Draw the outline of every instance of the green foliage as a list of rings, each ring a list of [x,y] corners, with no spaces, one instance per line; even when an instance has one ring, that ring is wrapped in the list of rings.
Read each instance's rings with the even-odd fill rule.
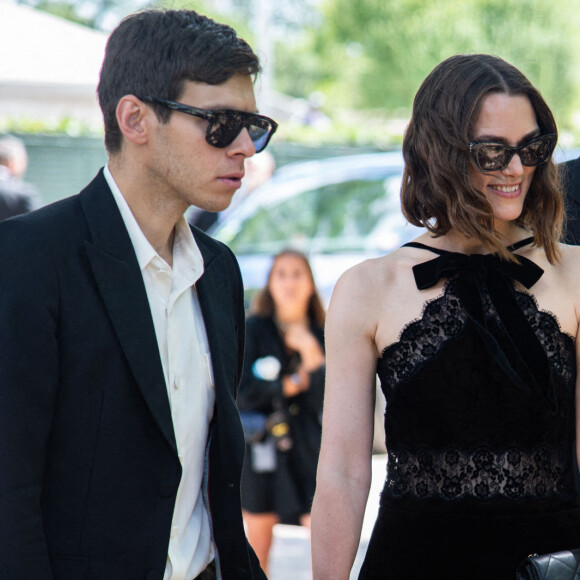
[[[336,116],[331,125],[322,128],[305,125],[292,121],[282,122],[273,142],[294,142],[313,147],[331,145],[338,145],[375,150],[392,150],[400,147],[404,128],[404,123],[399,120],[390,120],[379,114],[375,115],[370,112],[349,113],[345,110],[342,115]]]
[[[326,99],[321,109],[334,121],[332,128],[316,129],[284,123],[276,137],[313,144],[325,143],[374,144],[386,149],[401,140],[401,123],[395,126],[394,121],[408,118],[414,95],[426,75],[440,62],[452,54],[482,52],[498,55],[520,68],[542,92],[555,113],[559,126],[571,135],[580,130],[574,127],[573,112],[580,107],[580,37],[580,0],[365,0],[270,0],[272,11],[270,30],[274,39],[274,87],[284,93],[307,100],[312,93],[323,94]],[[256,0],[158,0],[149,6],[194,9],[232,26],[253,46],[260,50],[257,17],[261,4]],[[112,14],[121,16],[144,6],[144,0],[16,0],[97,28]]]
[[[248,23],[247,13],[243,2],[241,7],[225,13],[215,8],[212,2],[205,0],[158,0],[150,4],[151,7],[165,8],[170,9],[179,9],[194,10],[215,20],[233,27],[241,37],[251,44],[253,35]]]
[[[89,27],[95,28],[96,23],[93,17],[84,17],[78,14],[75,5],[64,1],[52,2],[46,0],[42,0],[33,6],[37,9],[51,14],[58,17]]]
[[[64,117],[56,121],[47,121],[36,118],[16,117],[18,118],[8,118],[0,117],[0,133],[57,135],[56,134],[72,136],[76,137],[81,136],[87,136],[102,135],[103,129],[96,131],[94,127],[90,126],[81,120],[69,117]]]
[[[543,93],[562,127],[571,126],[571,113],[578,103],[580,92],[577,57],[580,41],[577,34],[580,8],[580,0],[548,2],[541,0],[401,0],[324,0],[321,7],[323,15],[321,28],[308,30],[300,44],[290,49],[287,45],[277,52],[278,87],[303,98],[313,91],[323,91],[327,97],[327,114],[343,108],[363,110],[380,109],[385,117],[408,115],[414,95],[422,81],[435,65],[452,54],[482,52],[498,55],[520,68]]]

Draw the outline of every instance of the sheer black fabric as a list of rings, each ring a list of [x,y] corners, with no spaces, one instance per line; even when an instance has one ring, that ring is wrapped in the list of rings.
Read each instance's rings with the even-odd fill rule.
[[[426,304],[421,317],[405,326],[398,341],[385,349],[376,367],[387,402],[385,421],[388,466],[379,515],[359,578],[416,579],[427,577],[452,579],[513,580],[518,562],[529,554],[580,547],[580,527],[573,473],[575,428],[574,391],[576,372],[574,339],[561,331],[554,315],[540,310],[534,298],[528,292],[516,290],[511,280],[497,291],[498,271],[479,267],[466,274],[459,268],[447,281],[442,296]]]

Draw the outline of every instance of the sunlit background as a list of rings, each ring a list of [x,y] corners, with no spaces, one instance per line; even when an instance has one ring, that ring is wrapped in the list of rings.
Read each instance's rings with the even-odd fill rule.
[[[138,0],[0,0],[0,133],[15,133],[26,141],[31,159],[28,179],[36,183],[46,201],[76,192],[105,160],[100,113],[96,103],[95,90],[107,35],[126,14],[147,7],[192,8],[234,26],[260,54],[265,71],[257,85],[260,110],[276,118],[282,124],[270,148],[279,166],[301,159],[326,157],[344,153],[393,149],[399,147],[414,95],[423,78],[441,60],[454,53],[487,52],[502,56],[523,70],[540,89],[556,114],[561,133],[561,144],[569,147],[580,143],[580,0],[356,0],[242,0],[170,1],[151,5]]]

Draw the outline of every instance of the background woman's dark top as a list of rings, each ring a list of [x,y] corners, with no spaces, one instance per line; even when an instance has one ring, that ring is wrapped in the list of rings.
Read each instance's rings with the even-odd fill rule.
[[[289,352],[272,317],[251,316],[247,321],[244,368],[238,396],[238,406],[241,411],[258,411],[269,415],[280,407],[286,413],[293,447],[286,451],[275,450],[275,442],[270,434],[263,443],[247,445],[242,480],[242,509],[255,513],[275,512],[279,515],[281,523],[298,524],[300,515],[309,513],[315,488],[316,472],[321,436],[321,417],[324,393],[324,366],[310,374],[310,389],[288,399],[282,395],[282,376],[294,374],[300,362],[297,352]],[[260,457],[268,453],[268,448],[273,451],[275,464],[259,469]],[[275,361],[279,361],[279,371],[269,376],[267,371],[260,372],[260,364],[255,362],[264,360],[276,369]],[[322,328],[311,324],[310,330],[322,347],[324,342]]]

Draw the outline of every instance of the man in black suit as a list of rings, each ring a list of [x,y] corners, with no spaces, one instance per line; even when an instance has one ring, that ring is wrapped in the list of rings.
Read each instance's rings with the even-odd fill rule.
[[[226,247],[186,224],[183,214],[191,203],[215,212],[225,209],[242,180],[245,159],[265,147],[277,124],[256,113],[253,82],[260,64],[249,46],[230,28],[190,11],[150,11],[128,16],[109,38],[98,90],[104,121],[109,163],[80,194],[0,224],[0,578],[7,580],[236,580],[265,579],[243,530],[239,488],[245,441],[235,403],[243,356],[244,330],[243,290],[237,261]]]
[[[27,168],[28,158],[25,145],[20,139],[10,136],[0,138],[0,221],[32,211],[39,206],[37,193],[34,187],[24,181],[23,178]]]
[[[567,221],[564,241],[569,244],[576,245],[580,245],[580,157],[563,163],[559,166],[561,173],[564,186],[567,215]]]

